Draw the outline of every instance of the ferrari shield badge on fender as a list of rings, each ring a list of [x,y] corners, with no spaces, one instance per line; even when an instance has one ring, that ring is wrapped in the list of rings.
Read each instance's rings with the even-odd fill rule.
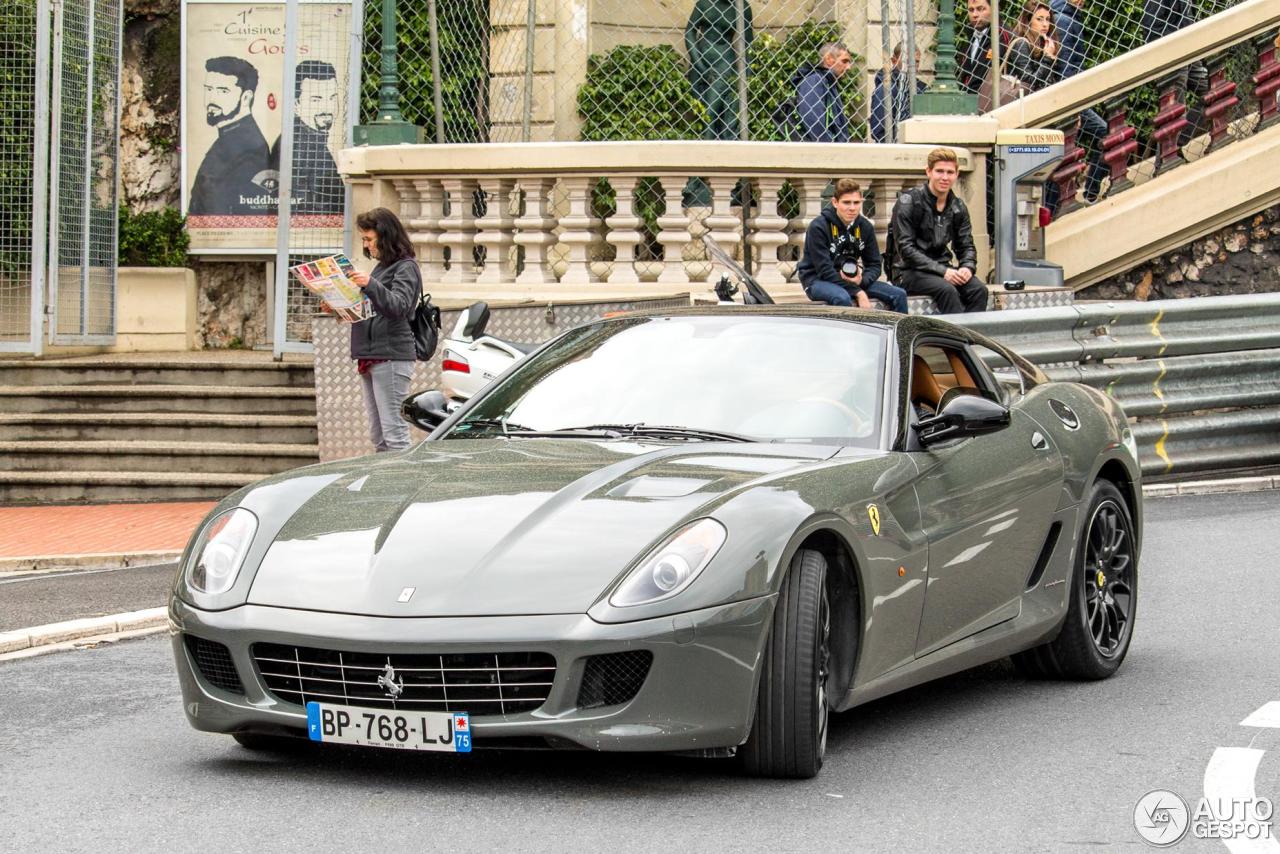
[[[881,524],[880,512],[878,507],[875,503],[867,504],[867,512],[871,527],[874,535],[879,536]]]

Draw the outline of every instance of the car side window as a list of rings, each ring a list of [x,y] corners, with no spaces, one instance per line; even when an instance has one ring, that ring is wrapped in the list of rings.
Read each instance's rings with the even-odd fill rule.
[[[917,345],[912,355],[911,403],[916,415],[922,419],[936,413],[944,396],[960,393],[969,393],[1000,401],[1000,395],[988,372],[979,367],[961,344],[954,344],[931,340]]]
[[[997,395],[993,399],[1008,406],[1017,402],[1025,395],[1028,388],[1027,379],[1017,365],[1013,364],[1003,353],[979,344],[972,344],[969,348],[974,360],[980,363],[979,371],[988,375],[988,383],[993,384]]]

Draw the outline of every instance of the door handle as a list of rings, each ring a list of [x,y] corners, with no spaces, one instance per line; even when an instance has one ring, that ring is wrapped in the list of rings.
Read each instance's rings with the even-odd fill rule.
[[[1045,436],[1038,431],[1035,431],[1031,437],[1031,444],[1034,449],[1043,451],[1048,449],[1049,444]]]

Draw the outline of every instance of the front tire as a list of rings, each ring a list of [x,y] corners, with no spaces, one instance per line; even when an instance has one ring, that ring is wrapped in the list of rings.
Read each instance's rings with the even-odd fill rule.
[[[1132,638],[1137,600],[1137,554],[1131,513],[1120,490],[1109,481],[1101,480],[1094,485],[1088,504],[1071,578],[1067,615],[1058,636],[1049,642],[1014,656],[1015,663],[1027,676],[1095,680],[1109,677],[1118,670],[1126,655]]]
[[[776,602],[770,632],[766,644],[753,728],[739,754],[744,770],[753,775],[783,778],[811,778],[821,770],[826,745],[829,710],[827,687],[830,665],[831,618],[827,582],[827,562],[820,552],[802,549],[794,556]]]

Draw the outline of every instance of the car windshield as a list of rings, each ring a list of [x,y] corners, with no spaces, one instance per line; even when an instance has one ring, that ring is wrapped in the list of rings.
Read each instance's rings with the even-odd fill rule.
[[[680,441],[730,439],[770,442],[814,442],[878,447],[887,330],[830,318],[734,314],[627,318],[604,321],[570,331],[526,362],[480,400],[443,438],[473,438],[496,435],[529,436],[561,431],[582,437],[636,435]]]

